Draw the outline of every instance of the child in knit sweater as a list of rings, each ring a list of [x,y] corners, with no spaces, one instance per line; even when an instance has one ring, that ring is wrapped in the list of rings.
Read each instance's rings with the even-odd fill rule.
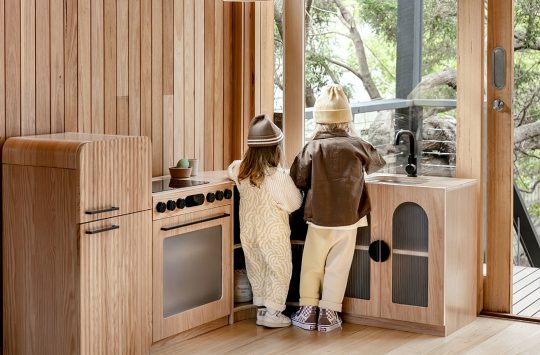
[[[284,158],[280,144],[283,139],[282,131],[265,116],[256,116],[251,123],[248,138],[248,149],[242,161],[235,161],[228,168],[229,177],[234,180],[240,193],[239,217],[240,221],[240,238],[245,256],[247,275],[253,291],[253,303],[259,307],[257,314],[257,324],[269,327],[285,327],[291,324],[290,319],[281,313],[284,309],[292,272],[292,261],[290,239],[289,214],[301,207],[302,197],[288,173],[279,162]]]

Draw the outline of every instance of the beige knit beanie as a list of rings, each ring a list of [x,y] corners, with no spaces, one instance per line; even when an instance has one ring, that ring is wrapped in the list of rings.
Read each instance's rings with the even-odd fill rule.
[[[324,124],[347,123],[353,121],[351,108],[342,87],[336,84],[332,84],[324,87],[320,95],[317,99],[314,108],[314,119],[316,123]]]

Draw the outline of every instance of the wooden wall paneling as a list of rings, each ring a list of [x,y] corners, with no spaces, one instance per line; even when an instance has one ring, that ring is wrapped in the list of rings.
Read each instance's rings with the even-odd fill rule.
[[[174,91],[174,102],[173,135],[175,138],[173,141],[173,163],[184,157],[184,139],[180,139],[180,137],[184,137],[184,5],[183,1],[174,1],[174,25],[173,23],[174,31],[173,45],[174,49]]]
[[[195,134],[194,138],[195,142],[195,158],[199,159],[201,166],[205,166],[205,142],[204,135],[205,113],[205,96],[204,92],[205,88],[205,59],[204,41],[205,35],[205,4],[203,0],[195,0],[195,19],[194,30],[195,34],[194,38],[195,48],[195,63],[194,67],[195,79]]]
[[[255,105],[255,88],[257,83],[255,80],[256,65],[255,67],[255,51],[256,47],[255,34],[255,3],[246,3],[244,6],[244,52],[243,79],[243,118],[242,125],[243,125],[241,142],[242,146],[242,156],[247,149],[247,136],[251,119],[255,116],[256,112]]]
[[[129,46],[128,51],[129,71],[128,75],[129,93],[129,135],[140,135],[141,131],[141,0],[131,0],[129,3]]]
[[[215,1],[214,16],[215,21],[214,32],[214,74],[213,81],[214,85],[213,102],[213,141],[214,145],[213,160],[214,170],[221,170],[225,168],[224,159],[224,150],[229,150],[229,146],[224,146],[224,83],[224,53],[223,49],[224,33],[224,19],[223,2],[219,0]]]
[[[35,34],[36,52],[35,71],[36,81],[35,104],[35,115],[36,123],[35,130],[36,134],[43,134],[50,133],[51,127],[51,42],[50,37],[51,33],[50,20],[50,0],[39,0],[35,2],[36,23]]]
[[[5,138],[5,89],[5,47],[4,43],[5,19],[4,4],[4,0],[0,0],[0,29],[2,29],[2,33],[0,36],[0,141],[3,141]]]
[[[117,125],[117,134],[127,135],[128,133],[129,106],[129,96],[116,96],[116,103]]]
[[[185,156],[188,158],[195,158],[195,70],[195,5],[194,0],[184,0],[184,96],[184,125],[185,129],[184,134]]]
[[[141,135],[145,136],[152,137],[152,0],[141,0]]]
[[[50,28],[50,129],[51,133],[64,132],[64,124],[65,118],[64,111],[65,107],[64,96],[65,89],[64,78],[64,0],[50,0],[49,5],[49,10],[50,18],[49,22]]]
[[[215,43],[215,34],[214,30],[215,24],[215,0],[204,0],[204,78],[204,133],[203,137],[204,151],[204,166],[205,170],[214,170],[214,107],[214,84],[215,58],[214,53],[216,49],[213,44]]]
[[[484,227],[484,210],[483,206],[484,196],[483,188],[484,142],[484,12],[484,0],[459,0],[458,5],[458,57],[457,122],[457,142],[456,175],[460,178],[473,178],[478,180],[477,191],[478,212],[477,219],[477,254],[478,258],[477,265],[477,309],[479,313],[483,306],[483,291]]]
[[[163,0],[163,90],[163,133],[162,137],[163,151],[163,174],[168,174],[168,168],[174,165],[174,143],[175,139],[174,134],[174,48],[174,5],[173,0]]]
[[[295,156],[303,146],[304,128],[304,98],[305,94],[304,75],[304,3],[295,1],[284,1],[283,6],[284,30],[284,89],[287,95],[284,95],[284,123],[285,147],[288,163],[291,164]]]
[[[162,144],[163,130],[163,74],[162,70],[163,64],[162,59],[163,49],[162,34],[163,30],[162,23],[162,0],[156,1],[152,1],[152,133],[153,155],[153,175],[162,175],[163,169],[163,149]]]
[[[21,135],[33,135],[36,131],[36,63],[36,32],[35,0],[21,0]]]
[[[6,68],[5,72],[6,88],[6,97],[5,101],[6,137],[20,136],[21,129],[20,125],[21,111],[21,51],[20,47],[21,43],[21,12],[20,1],[16,0],[5,0],[5,62]]]
[[[254,96],[255,114],[257,115],[262,113],[261,100],[261,59],[261,51],[262,45],[261,41],[262,39],[261,18],[262,14],[261,3],[255,3],[255,9],[254,42],[254,54],[255,58],[254,63],[255,68],[254,73]]]
[[[117,75],[117,81],[116,85],[117,89],[117,98],[129,98],[129,0],[117,0],[116,6],[117,10],[117,42],[117,67],[116,71]],[[124,107],[117,107],[117,134],[129,135],[129,104],[128,102],[128,109],[124,111]],[[124,100],[117,100],[117,104],[122,101]]]
[[[91,133],[104,133],[104,45],[104,0],[91,0],[91,79]]]
[[[258,70],[260,73],[260,85],[258,85],[260,92],[260,112],[268,114],[273,119],[274,105],[274,2],[262,2],[257,4],[261,9],[260,18],[260,22],[255,24],[260,30],[260,51],[258,54],[259,57],[257,61],[259,66]]]
[[[486,257],[487,271],[484,295],[484,310],[495,312],[510,313],[512,305],[512,272],[513,268],[512,257],[513,221],[513,150],[514,126],[512,110],[512,97],[514,80],[513,73],[514,66],[513,53],[514,30],[513,19],[513,1],[500,1],[488,0],[488,14],[487,73],[492,73],[492,49],[499,47],[505,48],[506,54],[506,85],[503,89],[497,90],[492,85],[491,75],[488,75],[487,100],[488,123],[487,128],[486,179],[486,208]],[[492,109],[492,102],[496,99],[501,99],[505,104],[503,110],[499,112]]]
[[[232,75],[226,82],[232,82],[232,87],[231,94],[228,101],[232,107],[231,117],[232,125],[232,156],[232,160],[241,159],[243,153],[244,119],[244,111],[243,103],[245,99],[244,94],[244,85],[237,83],[243,83],[244,76],[244,58],[243,54],[244,42],[244,5],[239,3],[232,3],[231,23],[232,52],[229,56],[231,62],[230,67]]]
[[[64,84],[64,113],[65,117],[64,128],[66,132],[78,132],[78,4],[77,0],[64,0],[64,20],[65,24],[64,29]]]
[[[223,167],[225,168],[233,161],[233,151],[235,147],[233,140],[233,119],[236,108],[234,103],[235,95],[237,85],[233,85],[233,81],[235,72],[233,37],[235,33],[233,29],[233,3],[226,2],[222,4],[223,10],[223,102],[227,104],[223,104]]]
[[[116,134],[117,130],[117,114],[116,110],[117,92],[117,75],[116,71],[117,67],[117,50],[116,46],[117,40],[117,15],[116,0],[104,0],[104,34],[105,38],[104,45],[104,132],[107,134]]]
[[[91,46],[91,37],[90,0],[78,0],[78,76],[78,129],[80,132],[89,133],[91,132]]]

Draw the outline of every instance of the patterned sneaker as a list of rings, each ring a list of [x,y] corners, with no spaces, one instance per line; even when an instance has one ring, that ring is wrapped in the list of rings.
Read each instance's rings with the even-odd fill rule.
[[[292,324],[295,326],[305,330],[317,330],[317,307],[313,306],[301,306],[296,313],[293,314],[292,319]]]
[[[264,307],[261,307],[257,309],[256,325],[262,326],[263,325],[263,321],[265,314],[266,316],[267,311],[268,310]]]
[[[342,322],[339,316],[335,311],[327,309],[321,309],[319,314],[318,323],[318,331],[323,332],[330,332],[337,329],[341,329]]]
[[[273,310],[268,309],[265,314],[262,320],[262,325],[266,327],[273,328],[277,328],[286,327],[290,326],[291,322],[290,318],[282,314],[281,312]]]

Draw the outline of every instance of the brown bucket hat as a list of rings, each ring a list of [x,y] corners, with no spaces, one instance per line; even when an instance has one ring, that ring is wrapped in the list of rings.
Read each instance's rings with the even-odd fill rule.
[[[248,139],[247,143],[249,147],[265,147],[274,146],[280,143],[284,138],[282,131],[270,120],[268,119],[267,115],[259,115],[254,118],[251,122],[248,134]]]

